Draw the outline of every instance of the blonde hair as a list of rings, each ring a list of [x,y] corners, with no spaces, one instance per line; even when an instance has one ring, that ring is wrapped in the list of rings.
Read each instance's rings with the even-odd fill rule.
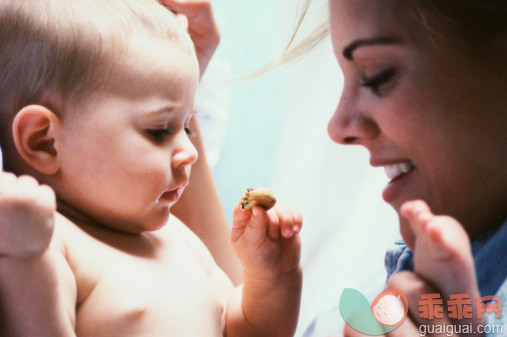
[[[19,109],[30,104],[41,104],[49,107],[57,113],[63,113],[65,104],[71,101],[76,102],[101,85],[114,65],[114,61],[121,58],[127,47],[129,38],[140,36],[172,41],[184,50],[194,53],[192,42],[173,14],[155,0],[0,0],[0,121],[2,130],[1,143],[5,143],[5,136],[10,137],[10,123]]]
[[[306,36],[300,41],[296,42],[296,37],[299,35],[301,26],[305,18],[312,0],[305,0],[301,4],[295,27],[290,38],[281,54],[275,59],[243,75],[241,75],[230,80],[220,83],[222,85],[227,85],[250,79],[262,75],[278,68],[289,64],[303,57],[314,48],[329,35],[329,24],[327,19],[322,22],[318,25]]]
[[[281,63],[287,63],[297,59],[313,49],[316,46],[325,38],[329,35],[329,20],[327,19],[318,24],[309,34],[296,44],[294,42],[300,30],[301,26],[307,15],[312,0],[303,0],[300,12],[295,29],[288,43],[287,44],[280,60]]]

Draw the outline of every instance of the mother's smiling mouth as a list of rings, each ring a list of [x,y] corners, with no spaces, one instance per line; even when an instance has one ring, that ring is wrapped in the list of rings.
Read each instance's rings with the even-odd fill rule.
[[[404,174],[406,174],[410,172],[415,168],[415,164],[413,162],[409,161],[405,161],[403,162],[393,164],[385,165],[384,166],[385,172],[387,176],[391,181],[395,180]]]
[[[411,173],[416,169],[416,165],[412,161],[407,160],[395,163],[383,165],[387,176],[390,180],[382,194],[383,199],[387,202],[391,204],[395,201],[400,194],[405,190],[410,180]]]

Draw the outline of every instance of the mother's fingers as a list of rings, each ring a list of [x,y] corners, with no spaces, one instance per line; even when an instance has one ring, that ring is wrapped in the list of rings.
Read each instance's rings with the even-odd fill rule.
[[[176,13],[180,13],[185,15],[188,17],[193,17],[203,15],[204,12],[208,15],[212,13],[211,0],[158,0],[161,4],[170,10]]]

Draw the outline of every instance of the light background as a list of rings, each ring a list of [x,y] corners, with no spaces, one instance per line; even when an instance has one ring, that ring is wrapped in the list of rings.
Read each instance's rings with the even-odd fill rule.
[[[395,212],[381,199],[381,192],[388,180],[382,169],[373,169],[368,165],[369,154],[363,148],[341,146],[332,142],[327,135],[327,123],[339,100],[343,80],[333,54],[329,38],[298,62],[257,77],[227,86],[219,86],[214,83],[240,76],[259,68],[280,55],[293,30],[301,1],[275,0],[240,1],[236,0],[212,0],[222,35],[221,44],[208,70],[198,101],[204,111],[201,115],[219,192],[230,221],[232,209],[246,187],[263,186],[271,188],[280,200],[299,207],[304,215],[302,264],[304,271],[304,284],[298,336],[314,317],[337,305],[343,287],[355,287],[373,274],[376,281],[385,279],[383,264],[385,251],[399,235]],[[326,16],[327,6],[321,1],[313,8],[305,30],[311,29]]]

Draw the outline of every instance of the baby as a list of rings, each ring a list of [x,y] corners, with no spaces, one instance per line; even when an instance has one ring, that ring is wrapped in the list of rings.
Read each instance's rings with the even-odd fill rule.
[[[296,328],[301,288],[300,243],[301,215],[297,210],[280,205],[269,211],[254,206],[252,213],[242,211],[238,203],[233,214],[232,244],[244,268],[244,284],[236,289],[215,263],[206,248],[193,233],[169,213],[187,185],[197,152],[190,140],[189,121],[193,114],[194,97],[199,77],[198,64],[192,42],[174,15],[154,0],[81,0],[65,1],[43,0],[1,0],[0,7],[0,137],[7,172],[0,175],[0,334],[11,336],[292,336]]]

